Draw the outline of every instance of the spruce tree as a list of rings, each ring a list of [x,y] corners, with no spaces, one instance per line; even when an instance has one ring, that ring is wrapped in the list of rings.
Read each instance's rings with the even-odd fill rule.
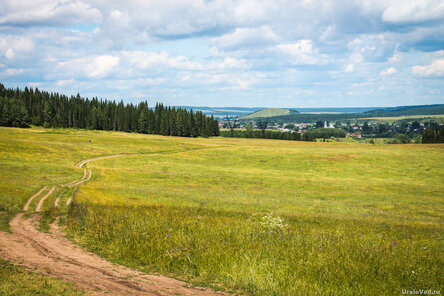
[[[442,125],[440,130],[439,131],[438,138],[437,142],[440,143],[444,143],[444,125]]]
[[[10,124],[11,119],[10,114],[8,103],[5,99],[5,103],[4,103],[1,117],[1,121],[0,124],[4,126],[11,126],[11,122]]]
[[[160,134],[165,136],[169,135],[169,126],[168,117],[168,113],[166,109],[162,109],[160,117],[161,122],[160,123]]]
[[[52,115],[50,107],[48,102],[46,102],[44,103],[43,114],[43,119],[44,121],[43,126],[46,127],[51,127],[52,125]]]
[[[148,133],[148,121],[147,114],[145,110],[142,110],[140,113],[138,121],[138,132],[141,133]]]

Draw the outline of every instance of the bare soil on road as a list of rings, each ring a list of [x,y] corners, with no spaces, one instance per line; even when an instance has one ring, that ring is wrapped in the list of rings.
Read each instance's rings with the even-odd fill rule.
[[[226,295],[225,293],[213,291],[207,288],[194,287],[187,283],[163,276],[150,275],[116,264],[107,261],[95,254],[88,252],[66,239],[56,220],[51,225],[49,234],[37,231],[40,215],[28,212],[29,214],[23,212],[16,215],[10,222],[11,233],[0,232],[0,257],[9,260],[14,263],[23,265],[37,272],[49,275],[75,283],[79,287],[86,290],[89,295],[194,295]],[[65,184],[65,186],[77,186],[91,179],[91,170],[84,168],[84,174],[81,179]],[[36,209],[38,213],[43,203],[54,191],[54,186],[39,200]],[[113,155],[88,159],[80,162],[76,165],[80,168],[89,161],[113,157],[126,156],[124,155]],[[23,211],[28,211],[32,200],[43,193],[48,188],[46,186],[28,200]],[[58,205],[59,199],[55,200]]]

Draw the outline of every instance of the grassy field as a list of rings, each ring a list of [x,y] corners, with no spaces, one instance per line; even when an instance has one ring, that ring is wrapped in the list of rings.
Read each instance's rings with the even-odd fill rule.
[[[86,295],[81,291],[76,288],[71,284],[64,281],[52,278],[51,277],[33,273],[22,267],[15,266],[6,261],[5,261],[0,258],[0,295],[5,296],[26,296],[45,295],[50,296],[54,295],[65,296],[69,296]]]
[[[206,285],[211,285],[252,295],[382,295],[401,294],[402,289],[440,289],[443,285],[444,237],[444,145],[377,145],[350,143],[324,143],[222,138],[206,139],[192,139],[94,131],[0,128],[0,163],[1,167],[0,200],[2,228],[6,230],[8,217],[20,210],[27,198],[48,183],[56,184],[82,177],[82,172],[74,166],[77,161],[94,156],[122,153],[139,154],[134,156],[100,160],[86,164],[93,172],[93,179],[77,192],[74,204],[62,216],[69,234],[82,245],[108,259],[146,271],[169,275]],[[67,192],[63,198],[68,198],[73,192]],[[50,210],[50,199],[45,207]]]

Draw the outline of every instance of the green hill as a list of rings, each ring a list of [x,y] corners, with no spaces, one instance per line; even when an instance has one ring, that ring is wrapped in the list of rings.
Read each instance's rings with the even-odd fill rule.
[[[275,108],[266,108],[244,116],[239,119],[245,119],[264,118],[278,116],[288,115],[292,114],[299,113],[298,111],[289,109]]]
[[[409,106],[405,106],[386,108],[379,109],[368,111],[363,114],[374,116],[381,116],[385,117],[398,116],[421,115],[435,115],[444,114],[444,104],[435,104],[433,105],[425,105]]]

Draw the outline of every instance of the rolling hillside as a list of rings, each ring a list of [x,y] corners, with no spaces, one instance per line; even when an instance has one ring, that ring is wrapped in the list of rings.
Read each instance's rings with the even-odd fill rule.
[[[117,295],[210,295],[201,289],[182,293],[184,282],[175,284],[166,278],[138,276],[132,271],[108,264],[103,259],[136,269],[140,272],[167,276],[251,296],[302,295],[396,295],[406,287],[443,287],[442,257],[444,170],[444,144],[404,145],[373,145],[361,143],[335,143],[224,138],[187,138],[119,132],[76,129],[46,129],[38,126],[25,129],[0,127],[0,203],[0,257],[11,262],[0,261],[0,295],[79,295],[74,286],[68,287],[65,280],[86,288],[86,295],[111,290]],[[36,273],[48,270],[61,281],[47,281]],[[14,269],[13,263],[32,267],[32,277],[22,269]],[[81,250],[90,250],[104,258],[85,254]],[[34,227],[51,230],[51,234],[38,231]],[[58,217],[61,224],[52,223]],[[71,238],[67,242],[64,230]]]
[[[266,109],[260,110],[242,117],[240,118],[243,119],[263,118],[278,116],[283,116],[300,113],[298,111],[289,109],[275,108],[268,108]]]

